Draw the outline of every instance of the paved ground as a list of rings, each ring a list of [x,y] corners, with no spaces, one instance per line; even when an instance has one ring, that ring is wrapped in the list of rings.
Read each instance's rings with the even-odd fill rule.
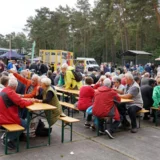
[[[0,160],[57,160],[73,160],[71,159],[78,160],[84,159],[87,160],[152,160],[150,159],[159,160],[160,158],[160,127],[155,127],[152,122],[146,122],[142,121],[142,126],[139,130],[138,133],[134,134],[130,133],[130,131],[122,131],[115,134],[115,139],[111,140],[105,135],[97,137],[95,132],[94,132],[89,129],[84,128],[83,124],[84,124],[83,114],[75,114],[74,117],[78,118],[82,121],[73,126],[73,142],[69,142],[62,144],[61,141],[61,122],[59,121],[54,125],[52,133],[51,146],[37,148],[26,150],[26,142],[21,142],[20,152],[12,155],[4,155],[4,150],[3,146],[0,146]],[[44,143],[48,140],[45,138],[41,138],[37,137],[31,140],[33,145],[34,144]],[[69,132],[67,129],[66,132],[65,139],[69,138]]]

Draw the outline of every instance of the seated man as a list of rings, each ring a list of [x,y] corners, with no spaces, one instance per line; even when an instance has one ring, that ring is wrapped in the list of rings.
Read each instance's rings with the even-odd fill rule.
[[[17,124],[21,125],[26,129],[27,124],[25,120],[21,119],[19,116],[18,110],[18,106],[22,107],[30,105],[34,103],[32,101],[28,101],[24,100],[20,97],[19,96],[15,91],[18,84],[17,80],[15,78],[11,78],[10,80],[9,78],[8,86],[1,91],[0,94],[0,125],[5,124]],[[15,147],[13,140],[14,141],[16,137],[17,132],[12,132],[8,133],[8,140],[9,138],[8,147],[10,149],[14,149]],[[5,136],[4,136],[2,144],[5,145]]]
[[[109,138],[115,138],[112,135],[118,127],[120,123],[120,116],[117,107],[115,105],[114,100],[117,100],[115,101],[120,102],[120,98],[116,92],[112,89],[111,88],[111,80],[108,78],[106,78],[103,83],[103,86],[99,87],[95,93],[94,101],[93,106],[93,115],[94,115],[99,118],[109,116],[111,116],[111,112],[113,111],[115,113],[112,113],[114,117],[112,118],[115,120],[111,125],[110,129],[104,131],[108,134]],[[100,126],[100,131],[103,132],[103,121],[100,121],[99,128]]]
[[[128,113],[131,120],[132,129],[131,130],[132,133],[136,133],[137,131],[136,114],[139,110],[141,110],[143,106],[143,102],[141,94],[141,91],[139,86],[134,80],[134,78],[132,74],[131,73],[127,73],[125,74],[126,82],[127,85],[124,93],[124,95],[120,95],[121,98],[128,99],[133,99],[133,102],[127,103],[126,105],[124,104],[120,104],[118,108],[121,115],[122,115],[123,119],[122,124],[124,125],[128,125],[129,127],[129,123],[126,118],[126,109],[128,109]]]

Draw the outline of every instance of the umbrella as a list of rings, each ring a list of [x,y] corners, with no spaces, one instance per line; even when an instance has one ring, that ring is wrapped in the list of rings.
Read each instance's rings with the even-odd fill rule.
[[[158,58],[156,58],[155,61],[160,61],[160,57]]]
[[[4,59],[2,58],[13,59],[22,59],[24,57],[20,55],[16,52],[14,51],[10,51],[5,53],[1,55],[0,54],[0,58],[1,58]]]

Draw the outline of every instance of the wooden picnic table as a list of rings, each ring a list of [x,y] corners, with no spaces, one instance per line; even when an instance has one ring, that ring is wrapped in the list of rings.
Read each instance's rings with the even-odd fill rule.
[[[27,114],[27,149],[36,147],[40,147],[38,146],[34,146],[30,147],[29,132],[30,121],[35,118],[39,116],[43,117],[45,117],[41,115],[44,114],[44,111],[49,110],[53,110],[57,108],[57,107],[47,104],[43,103],[35,103],[29,106],[27,106],[28,111]],[[48,144],[46,145],[50,145],[50,129],[51,125],[50,127],[50,122],[48,122],[49,126],[48,139]],[[51,113],[49,113],[49,117],[51,116]],[[37,111],[42,111],[40,112],[35,112]],[[47,118],[49,119],[51,118]]]
[[[121,98],[121,103],[126,103],[133,102],[133,99],[127,99]]]
[[[67,89],[55,86],[54,86],[56,90],[56,91],[65,92],[63,93],[68,93],[72,94],[79,95],[79,90],[75,90]]]

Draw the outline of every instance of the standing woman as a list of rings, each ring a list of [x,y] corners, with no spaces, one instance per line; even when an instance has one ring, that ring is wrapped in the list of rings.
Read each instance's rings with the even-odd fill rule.
[[[62,112],[62,109],[60,104],[59,103],[58,96],[57,98],[56,92],[51,86],[51,80],[49,78],[45,77],[46,78],[42,78],[41,81],[41,86],[43,90],[42,96],[42,100],[40,100],[40,102],[49,104],[53,106],[58,107],[54,110],[50,111],[45,111],[45,113],[48,120],[49,117],[49,112],[51,112],[50,121],[49,119],[50,125],[51,125],[55,124]]]

